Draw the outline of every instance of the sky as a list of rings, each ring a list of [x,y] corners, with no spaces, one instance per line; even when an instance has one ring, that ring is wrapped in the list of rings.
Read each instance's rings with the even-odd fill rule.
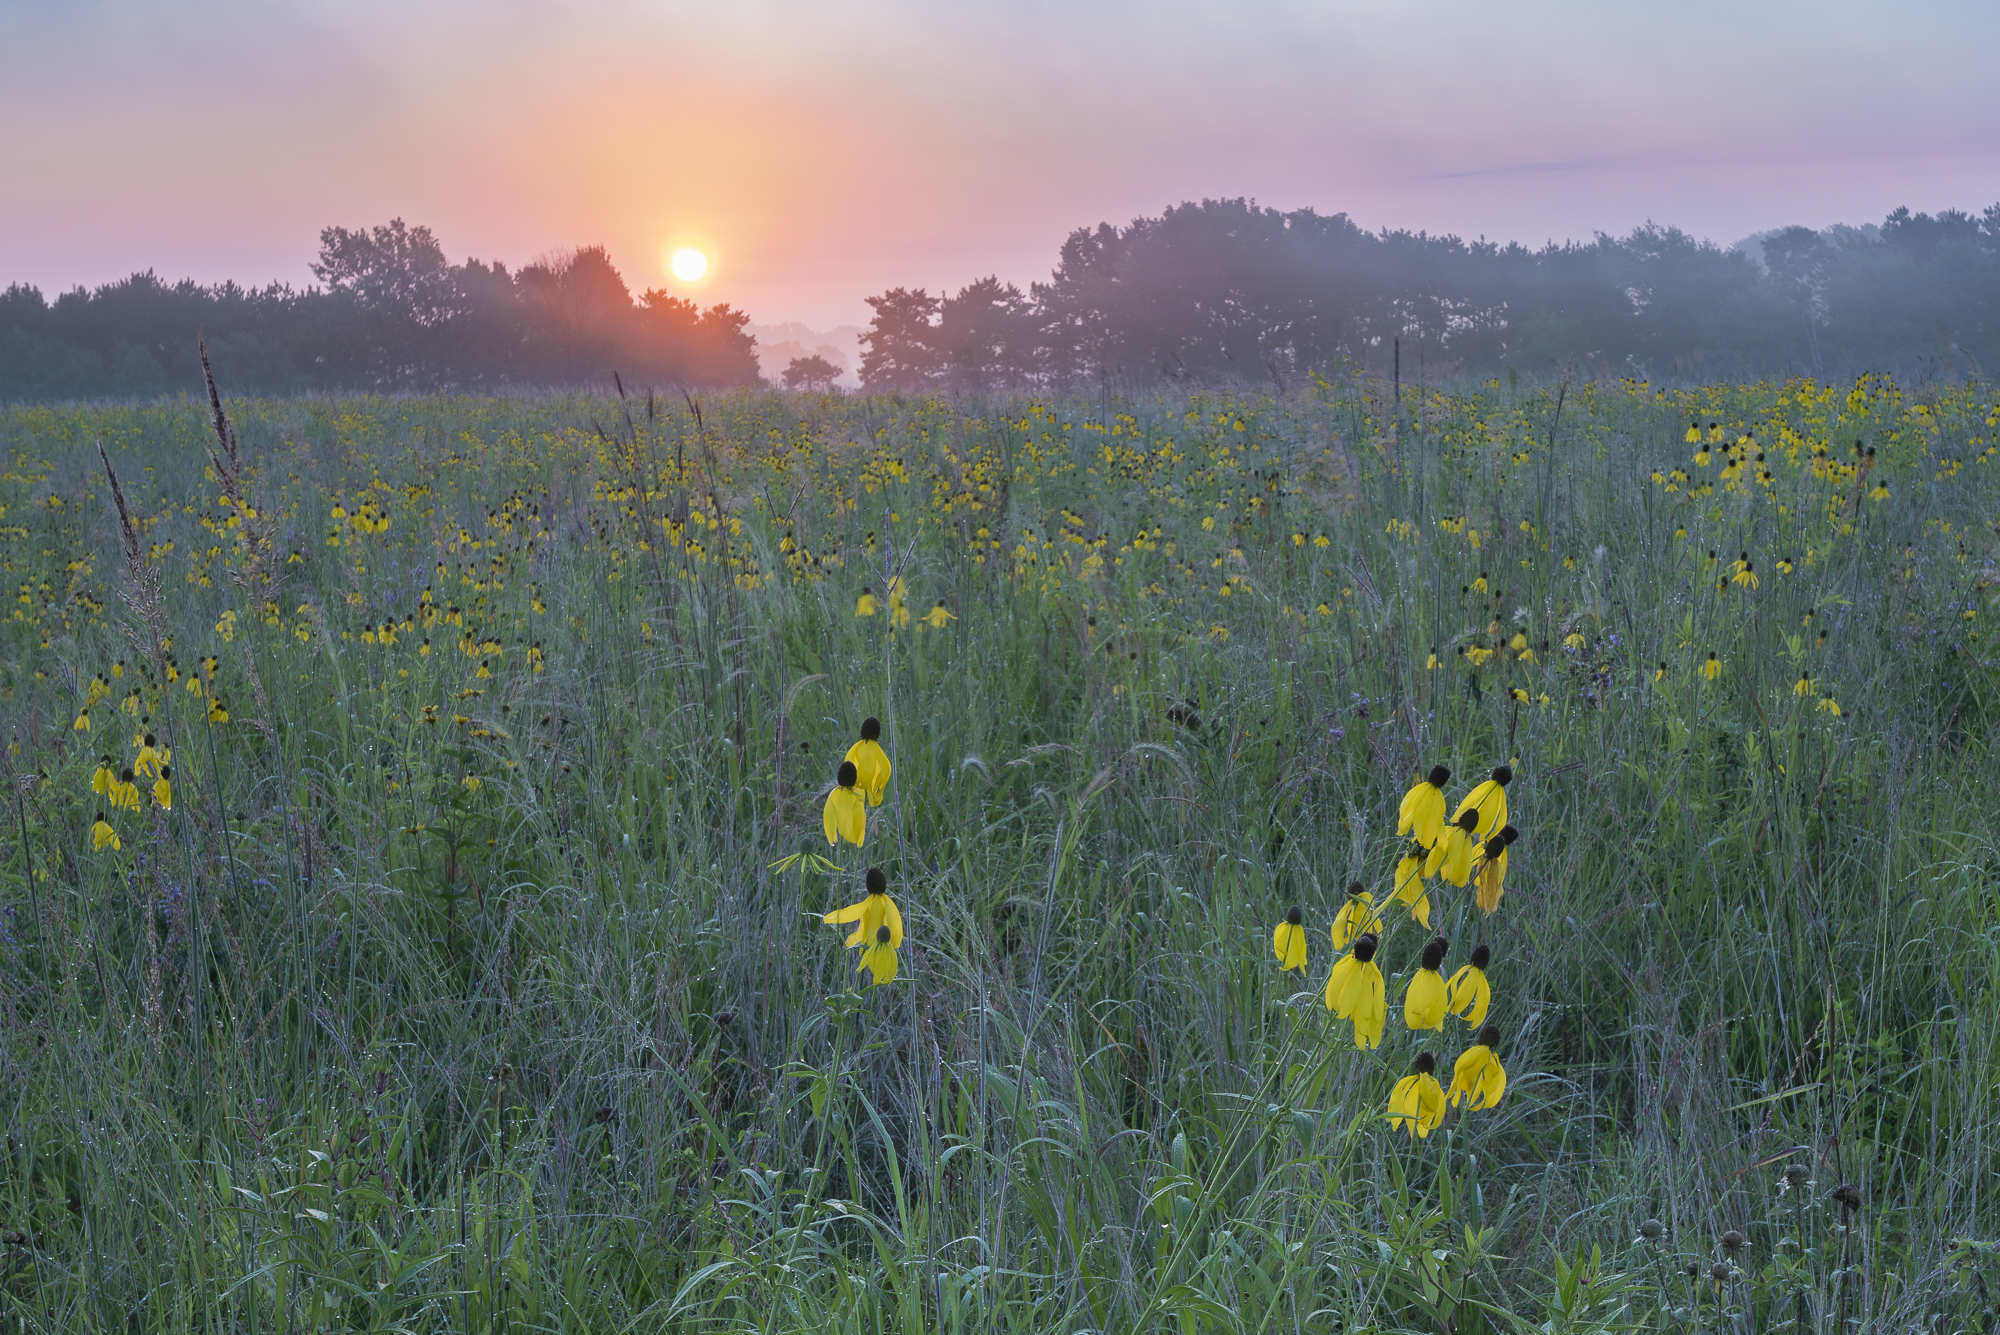
[[[164,278],[308,284],[320,228],[403,220],[432,227],[449,255],[521,263],[581,244],[606,244],[630,285],[734,304],[761,323],[866,324],[865,297],[896,285],[951,290],[990,272],[1023,285],[1046,278],[1066,233],[1210,196],[1349,215],[1357,224],[1543,244],[1660,221],[1725,244],[1773,226],[1876,222],[1893,207],[1980,209],[2000,199],[2000,109],[1989,54],[2000,49],[2000,6],[1987,1],[1686,0],[1672,7],[1615,0],[1368,0],[1145,0],[733,0],[729,3],[537,0],[0,0],[0,282],[32,282],[49,294],[151,268]],[[697,285],[672,278],[666,256],[678,244],[704,249],[712,266]]]

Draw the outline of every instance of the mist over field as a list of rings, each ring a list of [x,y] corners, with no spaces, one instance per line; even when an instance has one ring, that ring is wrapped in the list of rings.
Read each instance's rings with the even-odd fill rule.
[[[948,293],[900,285],[867,299],[872,321],[845,349],[794,323],[759,350],[746,313],[649,288],[635,295],[602,245],[576,248],[509,272],[501,262],[451,261],[428,227],[325,228],[311,288],[168,285],[150,272],[53,299],[17,282],[0,295],[0,399],[22,402],[194,392],[197,337],[233,388],[260,393],[606,385],[614,376],[661,389],[778,383],[797,388],[994,390],[1085,385],[1275,385],[1353,365],[1397,375],[1406,351],[1411,378],[1625,376],[1678,384],[1791,375],[1852,379],[1870,369],[1913,379],[1979,377],[2000,355],[2000,206],[1931,215],[1898,208],[1878,225],[1776,229],[1726,250],[1667,225],[1541,249],[1418,232],[1365,231],[1343,214],[1283,213],[1242,200],[1213,200],[1070,233],[1048,280],[1022,288],[990,276]]]

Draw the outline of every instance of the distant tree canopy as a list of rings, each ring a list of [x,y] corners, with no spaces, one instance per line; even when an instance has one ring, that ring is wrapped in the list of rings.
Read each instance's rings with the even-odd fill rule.
[[[715,387],[758,382],[759,366],[747,315],[720,304],[705,309],[656,288],[634,297],[602,246],[587,246],[524,266],[517,274],[473,258],[453,266],[429,229],[397,220],[370,229],[325,228],[312,272],[318,287],[164,284],[150,271],[89,291],[78,288],[47,302],[38,289],[15,284],[0,294],[0,403],[200,390],[197,338],[203,336],[226,390],[274,393],[330,388],[380,390],[553,385],[608,381],[615,370],[629,383]]]
[[[817,353],[804,357],[791,359],[783,373],[782,382],[785,389],[824,392],[830,391],[842,373],[842,369]]]
[[[1345,361],[1384,369],[1400,339],[1406,375],[1492,374],[1506,367],[1547,375],[1569,366],[1582,373],[1690,381],[1801,373],[1840,377],[1869,369],[1952,376],[2000,371],[2000,203],[1978,216],[1950,209],[1935,216],[1897,209],[1879,227],[1788,228],[1727,250],[1663,225],[1542,249],[1402,231],[1365,232],[1343,214],[1283,213],[1239,199],[1183,204],[1120,229],[1107,224],[1070,234],[1050,280],[1026,293],[987,277],[948,297],[900,287],[868,300],[874,311],[860,371],[863,388],[980,387],[1077,381],[1237,380],[1280,382]]]

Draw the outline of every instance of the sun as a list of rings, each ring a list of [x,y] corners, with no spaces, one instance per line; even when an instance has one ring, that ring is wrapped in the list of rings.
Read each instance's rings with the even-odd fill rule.
[[[709,265],[707,257],[699,250],[692,247],[682,247],[673,251],[668,264],[674,276],[684,282],[692,283],[702,278],[708,270]]]

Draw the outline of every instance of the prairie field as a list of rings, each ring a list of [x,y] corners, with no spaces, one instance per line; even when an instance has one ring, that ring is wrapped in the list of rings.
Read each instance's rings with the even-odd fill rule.
[[[0,857],[0,1319],[10,1331],[1700,1332],[1991,1331],[2000,1292],[2000,851],[1994,809],[2000,701],[2000,410],[1989,385],[1789,381],[1668,390],[1630,380],[1403,389],[1358,374],[1269,393],[961,397],[780,394],[254,399],[0,410],[7,834]],[[878,944],[822,916],[863,900],[868,869],[882,871],[902,936]],[[893,768],[875,802],[837,779],[868,718]],[[1409,881],[1406,793],[1447,821]],[[1383,980],[1377,1035],[1365,1000],[1327,1004],[1333,969]],[[1449,1013],[1415,1027],[1426,975],[1452,980]],[[1446,1100],[1409,1104],[1427,1056]],[[1491,1004],[1466,1002],[1477,947]],[[1305,960],[1279,958],[1296,907]]]

